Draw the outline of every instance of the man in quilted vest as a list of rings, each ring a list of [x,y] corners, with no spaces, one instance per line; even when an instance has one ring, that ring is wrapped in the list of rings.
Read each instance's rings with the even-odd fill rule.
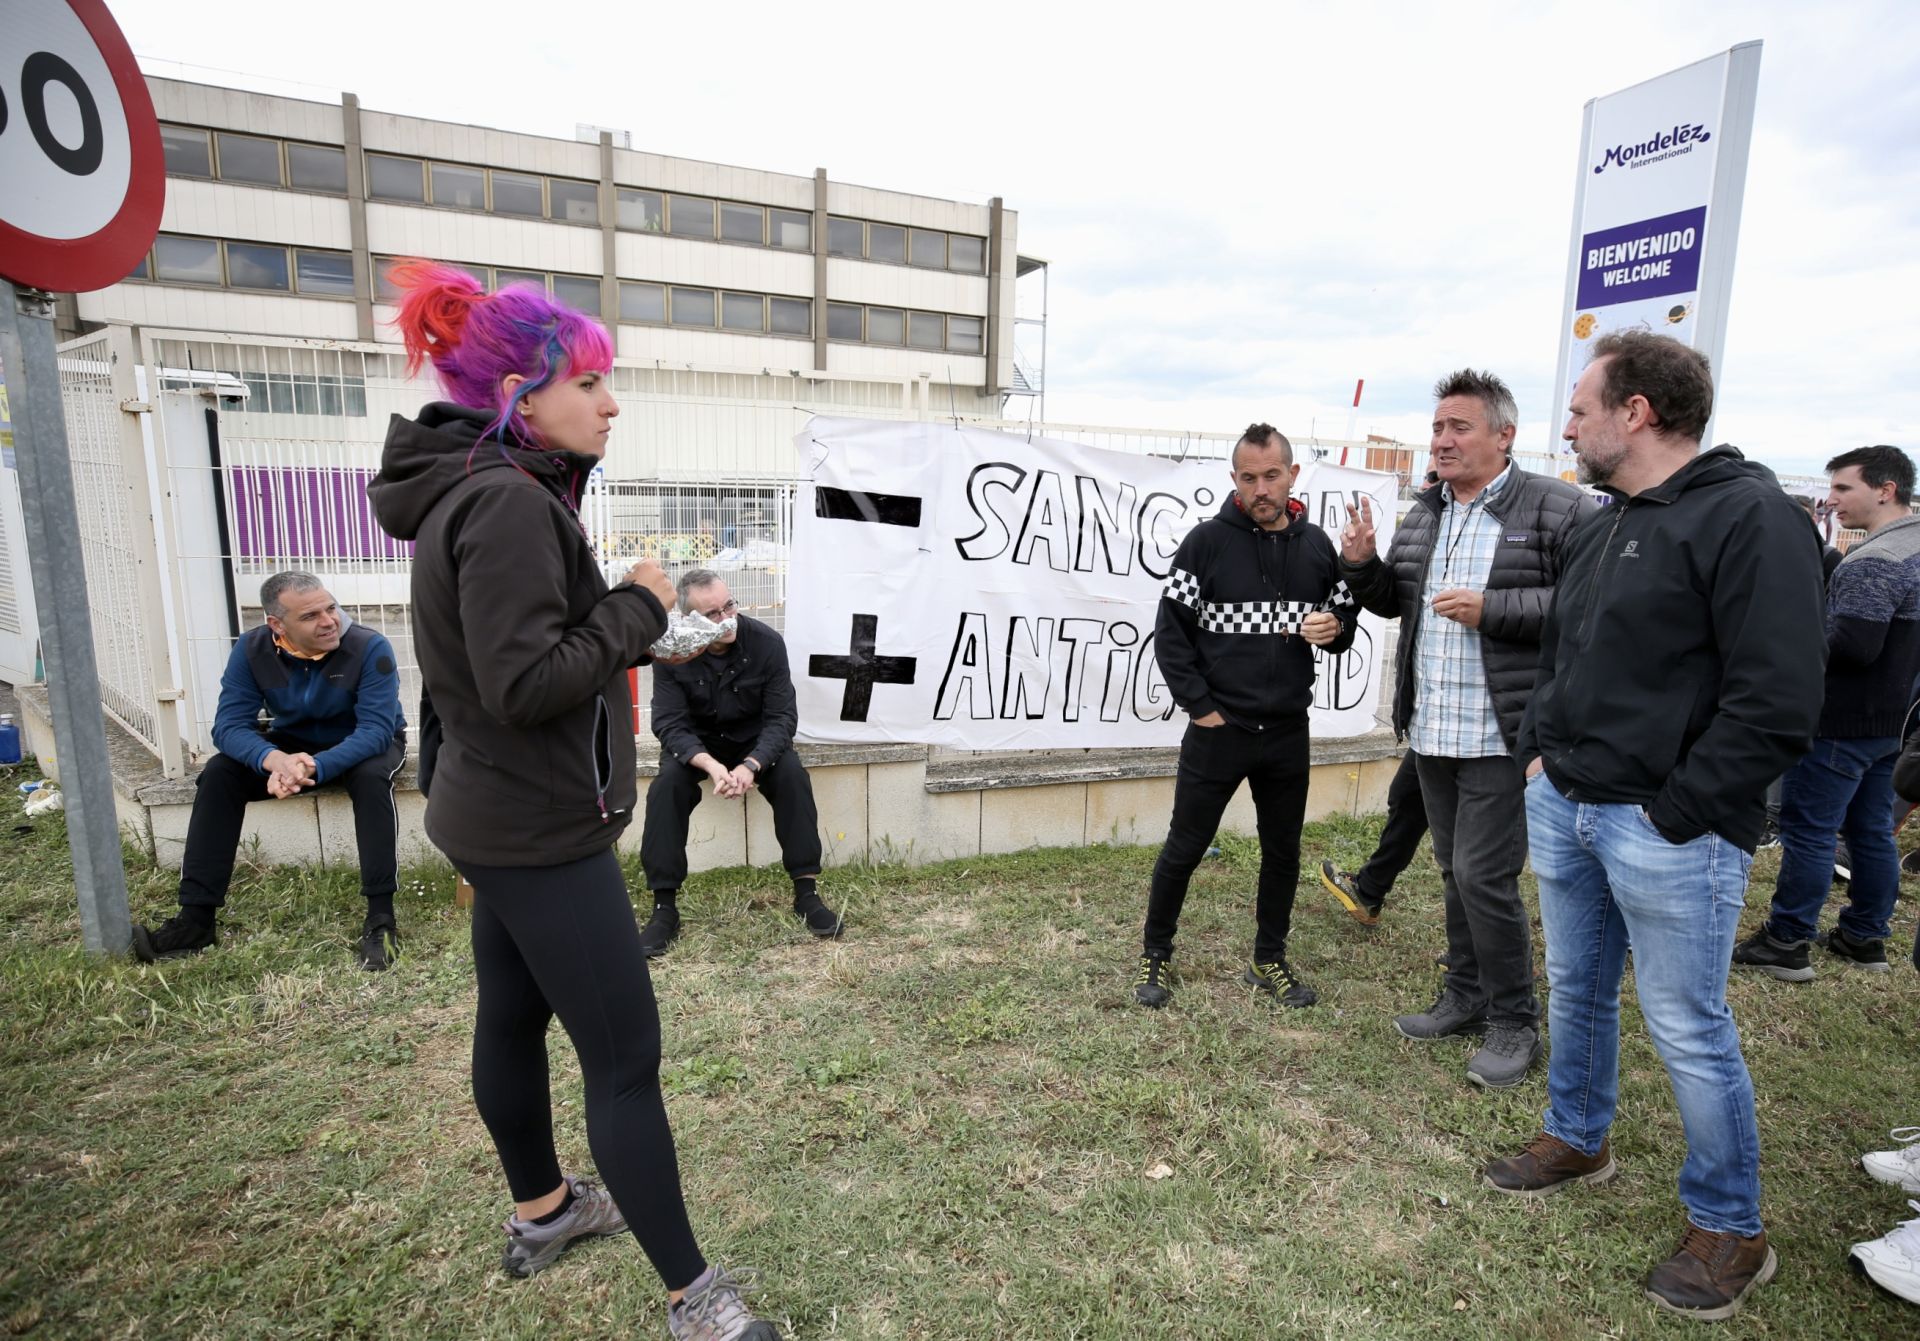
[[[1354,514],[1342,535],[1342,575],[1363,607],[1401,622],[1393,722],[1417,756],[1418,776],[1444,881],[1449,968],[1440,994],[1425,1012],[1396,1017],[1395,1028],[1406,1037],[1426,1041],[1485,1035],[1466,1067],[1469,1080],[1490,1090],[1520,1084],[1541,1051],[1530,927],[1517,882],[1526,855],[1525,786],[1512,752],[1537,666],[1541,635],[1558,576],[1563,540],[1596,505],[1573,485],[1525,472],[1510,460],[1518,413],[1507,385],[1489,373],[1465,369],[1443,378],[1436,387],[1431,453],[1438,483],[1418,494],[1384,561],[1378,556],[1369,506]]]

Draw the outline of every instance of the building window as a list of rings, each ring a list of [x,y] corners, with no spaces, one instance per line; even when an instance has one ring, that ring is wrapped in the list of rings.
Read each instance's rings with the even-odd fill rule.
[[[143,255],[125,278],[129,280],[146,280],[151,277],[150,264],[150,259],[149,255]]]
[[[432,199],[434,204],[481,211],[485,208],[486,174],[480,169],[437,163],[430,164]]]
[[[573,223],[597,224],[599,219],[598,190],[597,184],[550,177],[548,184],[550,210],[552,219]]]
[[[544,217],[542,185],[539,177],[496,171],[492,172],[492,209],[495,213],[534,218]]]
[[[953,271],[974,274],[982,273],[985,268],[985,238],[961,234],[951,234],[948,240],[948,268]]]
[[[724,203],[719,206],[722,240],[757,245],[765,244],[765,212],[761,207]]]
[[[976,355],[982,353],[983,322],[981,318],[973,317],[951,316],[948,320],[948,348],[954,352]]]
[[[207,131],[163,125],[161,129],[165,168],[168,174],[209,178],[213,176],[212,160]]]
[[[899,309],[876,308],[868,309],[867,338],[870,343],[898,346],[905,343],[905,314]]]
[[[630,322],[662,324],[666,322],[666,291],[663,285],[622,281],[620,285],[619,320]]]
[[[942,269],[947,268],[946,235],[939,231],[915,228],[910,231],[910,264],[918,267]]]
[[[219,159],[219,175],[222,180],[274,186],[282,185],[279,143],[275,141],[221,132],[216,137]]]
[[[938,314],[914,312],[909,315],[909,342],[912,347],[923,349],[944,349],[944,319]]]
[[[354,293],[352,258],[347,253],[302,250],[296,250],[296,273],[298,290],[303,294],[352,297]]]
[[[232,287],[283,291],[290,291],[291,287],[286,248],[229,241],[225,243],[228,282]]]
[[[346,160],[344,150],[329,147],[290,143],[286,146],[290,185],[298,189],[345,194],[348,188]]]
[[[871,223],[868,228],[868,259],[887,263],[904,264],[907,259],[907,232],[905,228],[877,223]]]
[[[761,333],[765,330],[765,305],[762,296],[729,292],[722,296],[721,311],[721,324],[724,329]]]
[[[542,272],[537,272],[503,269],[496,269],[496,287],[503,288],[512,284],[525,284],[533,286],[544,293],[547,287],[546,275]]]
[[[633,231],[660,232],[664,229],[664,200],[660,193],[623,189],[617,192],[617,225],[620,229]]]
[[[862,338],[862,308],[856,305],[828,303],[827,310],[828,338],[832,340],[859,342]]]
[[[215,240],[162,235],[156,238],[154,253],[155,277],[161,281],[218,287],[223,282],[219,246]]]
[[[669,230],[677,236],[712,239],[715,235],[714,201],[677,195],[669,197]]]
[[[596,317],[600,316],[600,279],[592,277],[565,275],[554,275],[553,280],[553,296],[560,302],[576,310]]]
[[[371,198],[417,203],[425,203],[424,163],[420,160],[367,155],[368,193]]]
[[[811,232],[812,216],[802,212],[772,209],[769,213],[770,229],[769,244],[779,248],[805,252],[812,250]]]
[[[711,328],[715,325],[715,295],[712,291],[677,287],[672,290],[671,322],[677,326],[693,326]]]
[[[812,332],[811,322],[812,304],[809,300],[779,297],[769,297],[770,332],[783,335],[810,336]]]
[[[828,221],[828,251],[830,255],[860,259],[865,255],[865,225],[859,220],[836,217],[830,217]]]

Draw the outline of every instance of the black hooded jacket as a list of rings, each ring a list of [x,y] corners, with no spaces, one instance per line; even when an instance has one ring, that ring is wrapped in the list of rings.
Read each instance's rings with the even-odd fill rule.
[[[1823,702],[1825,653],[1820,545],[1804,514],[1766,469],[1724,445],[1703,453],[1661,484],[1615,503],[1574,532],[1565,546],[1556,593],[1544,633],[1539,677],[1522,722],[1514,756],[1524,765],[1539,756],[1554,786],[1574,801],[1640,805],[1659,834],[1678,844],[1710,831],[1751,852],[1763,827],[1766,787],[1810,747]]]
[[[392,417],[379,471],[367,489],[378,522],[393,537],[414,542],[411,613],[415,652],[444,733],[424,823],[431,841],[457,863],[502,866],[554,866],[611,847],[630,819],[637,797],[632,705],[627,674],[665,629],[665,612],[652,593],[626,584],[609,590],[575,512],[592,457],[519,448],[504,460],[497,440],[478,441],[492,414],[434,402],[414,421]]]
[[[1262,530],[1241,508],[1236,494],[1229,493],[1217,516],[1196,526],[1179,546],[1159,607],[1153,643],[1159,667],[1176,701],[1192,718],[1218,711],[1230,724],[1257,731],[1304,716],[1310,707],[1316,671],[1313,646],[1292,630],[1307,611],[1330,609],[1342,622],[1338,638],[1323,650],[1330,656],[1345,652],[1353,642],[1359,609],[1342,589],[1338,605],[1332,604],[1340,583],[1337,552],[1324,530],[1306,520],[1301,502],[1289,500],[1289,525],[1278,531]]]

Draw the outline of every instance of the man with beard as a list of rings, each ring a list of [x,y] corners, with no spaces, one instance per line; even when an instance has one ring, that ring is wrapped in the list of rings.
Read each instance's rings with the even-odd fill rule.
[[[1645,1292],[1657,1306],[1706,1321],[1729,1318],[1778,1265],[1761,1223],[1757,1125],[1753,1091],[1725,987],[1753,849],[1762,829],[1766,786],[1809,746],[1823,701],[1822,584],[1818,541],[1770,473],[1727,445],[1700,452],[1714,397],[1707,359],[1673,339],[1632,330],[1602,336],[1574,390],[1564,437],[1574,444],[1583,476],[1612,495],[1614,505],[1571,537],[1543,642],[1540,672],[1514,754],[1525,768],[1527,820],[1548,961],[1551,1047],[1544,1128],[1519,1154],[1486,1165],[1484,1179],[1497,1191],[1533,1198],[1616,1175],[1607,1139],[1618,1097],[1620,984],[1631,944],[1640,1010],[1670,1079],[1689,1145],[1678,1183],[1688,1222],[1677,1250],[1646,1277]]]

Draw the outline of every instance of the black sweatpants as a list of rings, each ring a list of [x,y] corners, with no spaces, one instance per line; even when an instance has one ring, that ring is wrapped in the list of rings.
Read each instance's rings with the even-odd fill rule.
[[[560,1187],[562,1176],[553,1142],[546,1033],[557,1014],[582,1064],[589,1144],[601,1178],[669,1291],[686,1287],[706,1268],[687,1217],[659,1076],[661,1035],[659,1015],[623,874],[611,849],[559,866],[511,868],[461,865],[475,892],[471,929],[479,996],[472,1065],[476,1106],[494,1142],[515,1201],[534,1201]]]
[[[1429,826],[1417,769],[1417,755],[1410,749],[1404,753],[1399,767],[1389,786],[1387,797],[1387,818],[1374,852],[1355,877],[1355,884],[1364,899],[1382,903],[1399,876],[1412,861]]]
[[[1252,732],[1229,724],[1210,728],[1190,724],[1182,740],[1169,833],[1153,871],[1144,936],[1144,954],[1171,957],[1178,920],[1192,875],[1216,833],[1220,819],[1242,781],[1248,781],[1255,807],[1261,855],[1256,904],[1255,963],[1270,962],[1284,958],[1299,870],[1299,846],[1308,789],[1310,762],[1308,722],[1304,715],[1296,721]]]
[[[649,890],[676,890],[685,882],[688,865],[686,852],[691,813],[704,797],[700,785],[707,776],[662,750],[658,773],[648,788],[641,851],[642,866]],[[783,866],[790,876],[816,875],[821,871],[822,853],[816,804],[806,770],[790,749],[757,775],[756,786],[773,810],[775,835],[781,849]],[[729,769],[738,767],[752,750],[752,744],[702,739],[707,752]]]
[[[227,755],[215,754],[202,768],[188,828],[178,898],[181,905],[223,906],[234,867],[248,803],[270,800],[266,775]],[[405,737],[400,735],[387,750],[324,782],[321,789],[341,785],[350,795],[354,817],[363,896],[393,896],[397,883],[397,814],[391,781],[405,758]],[[269,732],[266,739],[283,752],[316,754],[325,748]]]
[[[1523,771],[1509,755],[1462,759],[1420,755],[1418,761],[1419,780],[1432,830],[1435,858],[1443,873],[1449,961],[1446,983],[1472,1005],[1485,1008],[1490,1023],[1538,1028],[1541,1009],[1534,987],[1530,922],[1519,892],[1518,879],[1528,851]]]

